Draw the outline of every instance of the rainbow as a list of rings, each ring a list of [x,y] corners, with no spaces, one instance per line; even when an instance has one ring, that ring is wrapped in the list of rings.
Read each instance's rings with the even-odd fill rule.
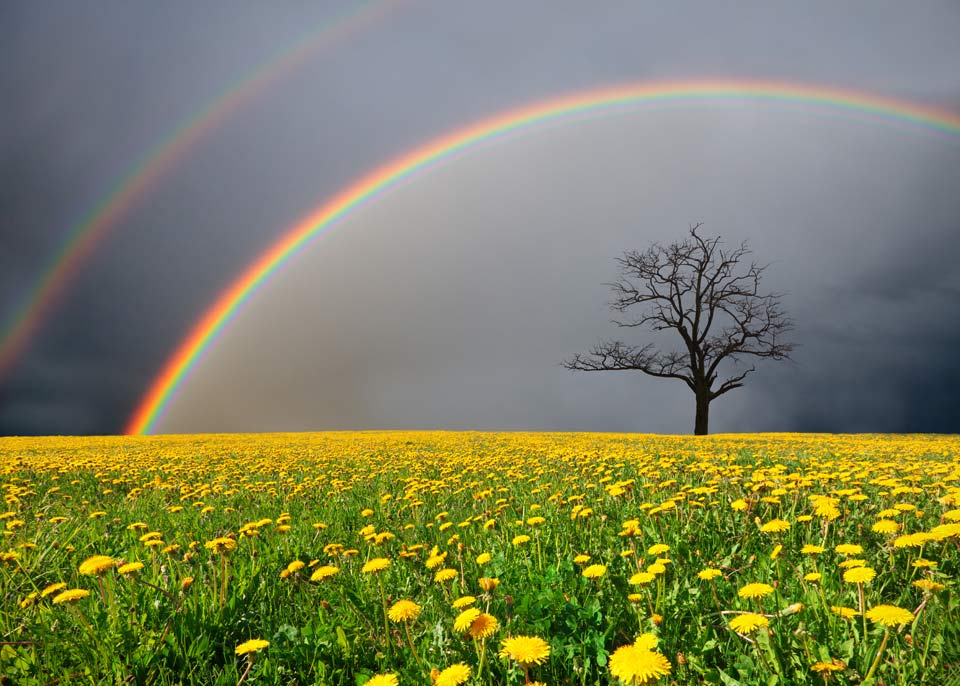
[[[106,236],[202,137],[216,128],[234,112],[255,98],[266,88],[299,66],[323,48],[378,20],[399,4],[400,0],[363,1],[359,8],[355,7],[332,18],[251,72],[247,73],[179,125],[145,154],[121,179],[109,194],[70,230],[61,246],[43,269],[39,278],[0,330],[0,375],[4,374],[23,350],[62,293],[95,248]]]
[[[251,295],[319,234],[369,201],[414,175],[484,142],[524,129],[574,117],[662,103],[740,100],[811,106],[874,116],[898,123],[954,135],[960,135],[960,115],[906,102],[854,91],[787,83],[737,80],[657,83],[619,86],[577,93],[529,105],[490,117],[435,139],[381,166],[353,183],[288,229],[279,240],[257,258],[216,300],[195,324],[156,377],[134,411],[126,427],[127,434],[149,433],[194,367]]]

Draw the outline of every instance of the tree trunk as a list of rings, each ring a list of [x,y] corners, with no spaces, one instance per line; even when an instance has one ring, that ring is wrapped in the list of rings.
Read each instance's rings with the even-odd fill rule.
[[[694,435],[708,435],[708,430],[709,406],[710,402],[709,391],[696,391],[696,411]]]

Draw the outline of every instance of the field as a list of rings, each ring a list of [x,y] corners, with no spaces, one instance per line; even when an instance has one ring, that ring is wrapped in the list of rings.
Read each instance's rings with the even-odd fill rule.
[[[369,684],[653,684],[792,685],[960,683],[960,601],[956,579],[960,558],[960,438],[931,436],[737,435],[702,438],[595,434],[518,434],[375,432],[279,435],[0,439],[5,506],[0,514],[0,684]]]

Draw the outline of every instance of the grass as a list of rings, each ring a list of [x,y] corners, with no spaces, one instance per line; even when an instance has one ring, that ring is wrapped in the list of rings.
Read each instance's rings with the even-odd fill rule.
[[[5,507],[0,515],[0,684],[373,684],[588,684],[627,683],[755,685],[947,684],[960,673],[960,618],[956,581],[960,542],[960,438],[935,436],[737,435],[694,438],[632,435],[369,432],[271,435],[0,439]]]

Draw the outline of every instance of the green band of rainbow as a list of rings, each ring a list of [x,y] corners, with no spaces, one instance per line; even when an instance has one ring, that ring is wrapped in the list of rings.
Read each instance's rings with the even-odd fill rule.
[[[30,289],[0,330],[0,375],[6,372],[28,343],[61,294],[96,247],[107,235],[201,138],[216,128],[232,113],[259,95],[265,88],[296,68],[320,50],[379,19],[398,4],[400,0],[368,0],[332,18],[251,72],[245,74],[177,127],[144,155],[114,187],[107,197],[70,230],[61,246],[42,270],[40,278]]]
[[[224,328],[252,294],[313,238],[367,201],[426,168],[485,141],[515,131],[574,116],[662,102],[707,101],[714,99],[759,101],[831,108],[870,115],[953,135],[960,134],[960,116],[910,103],[853,91],[787,83],[738,81],[673,82],[647,85],[630,85],[576,93],[565,97],[536,103],[488,118],[438,138],[382,166],[352,184],[287,230],[281,239],[261,255],[222,293],[195,325],[170,358],[139,403],[126,428],[127,434],[143,434],[151,431],[181,384]]]

